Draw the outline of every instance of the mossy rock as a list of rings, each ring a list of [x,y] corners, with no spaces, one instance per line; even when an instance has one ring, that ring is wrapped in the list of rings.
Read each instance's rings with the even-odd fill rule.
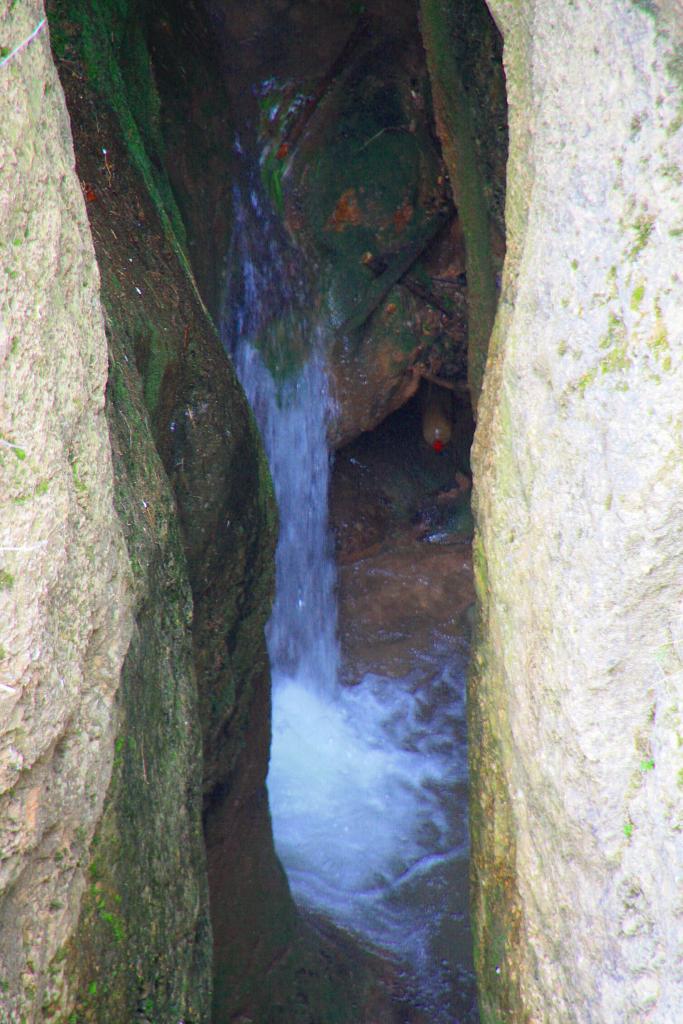
[[[429,134],[424,97],[411,85],[407,71],[390,42],[383,41],[381,52],[373,48],[360,53],[331,89],[312,120],[312,127],[297,149],[284,177],[285,208],[298,238],[323,270],[329,319],[337,330],[364,311],[364,320],[428,244],[442,222],[444,203],[440,161]],[[384,283],[377,287],[377,278],[384,275]]]

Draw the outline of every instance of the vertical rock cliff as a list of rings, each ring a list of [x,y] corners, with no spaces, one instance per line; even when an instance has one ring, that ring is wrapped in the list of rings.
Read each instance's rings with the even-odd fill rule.
[[[107,349],[99,292],[99,276],[81,188],[74,170],[74,157],[64,99],[51,56],[46,25],[12,57],[10,53],[33,33],[44,17],[41,3],[3,4],[0,14],[0,106],[0,231],[3,273],[0,279],[0,670],[0,825],[0,1015],[5,1021],[37,1020],[50,991],[48,968],[69,935],[86,885],[87,851],[102,810],[111,773],[119,711],[116,702],[122,663],[131,636],[132,576],[121,525],[114,508],[114,479],[105,408]]]
[[[492,1022],[674,1022],[683,1006],[681,877],[683,788],[681,697],[683,527],[681,267],[683,263],[683,87],[680,8],[664,2],[491,2],[502,35],[511,127],[507,206],[508,256],[474,444],[478,535],[475,563],[481,610],[470,705],[475,925],[482,1021]]]
[[[3,779],[3,890],[0,905],[0,1015],[10,1023],[51,1019],[87,1021],[209,1020],[212,983],[212,943],[202,807],[218,790],[237,812],[245,794],[232,792],[229,779],[240,772],[254,703],[266,724],[268,681],[263,631],[271,594],[275,515],[270,482],[253,419],[193,281],[187,254],[194,235],[185,227],[165,170],[164,126],[192,144],[193,122],[172,108],[164,125],[146,31],[152,5],[55,3],[35,40],[2,68],[3,253],[2,358],[2,600],[9,608],[2,621]],[[7,4],[1,18],[3,54],[43,20],[41,4]],[[200,77],[208,59],[198,27],[193,52],[184,38],[180,55]],[[208,164],[192,180],[209,205],[216,197]],[[49,51],[49,37],[59,61],[76,151],[76,165],[63,94]],[[258,750],[254,790],[264,786],[267,747]],[[285,906],[289,896],[270,848],[271,869],[278,877]],[[183,25],[192,32],[192,10],[185,8]]]

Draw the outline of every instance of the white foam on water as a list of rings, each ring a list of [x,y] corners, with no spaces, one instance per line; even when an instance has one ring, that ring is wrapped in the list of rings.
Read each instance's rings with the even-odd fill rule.
[[[461,678],[444,670],[436,684],[447,701],[434,704],[432,692],[421,696],[412,679],[389,680],[368,676],[356,688],[339,687],[333,698],[304,679],[277,678],[274,692],[272,756],[268,781],[277,849],[284,863],[296,898],[407,961],[419,972],[427,967],[435,907],[419,907],[402,898],[418,877],[441,871],[448,862],[468,856],[465,816],[453,816],[447,793],[467,778],[463,743],[456,740],[463,713]]]

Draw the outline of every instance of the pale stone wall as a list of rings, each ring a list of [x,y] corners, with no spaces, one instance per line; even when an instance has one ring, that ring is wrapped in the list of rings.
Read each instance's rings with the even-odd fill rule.
[[[107,353],[99,296],[99,278],[81,189],[75,173],[71,138],[62,92],[52,61],[46,27],[0,71],[0,1019],[38,1021],[47,983],[46,968],[74,926],[84,883],[82,863],[106,793],[113,758],[114,700],[131,628],[127,557],[112,501],[112,471],[104,405]],[[42,2],[0,2],[0,41],[5,53],[28,36],[44,15]]]
[[[470,701],[473,732],[475,921],[483,1021],[598,1024],[674,1024],[683,1014],[683,289],[683,22],[653,0],[491,0],[490,7],[504,36],[511,147],[507,214],[509,254],[475,442],[478,537],[476,559],[482,611]]]

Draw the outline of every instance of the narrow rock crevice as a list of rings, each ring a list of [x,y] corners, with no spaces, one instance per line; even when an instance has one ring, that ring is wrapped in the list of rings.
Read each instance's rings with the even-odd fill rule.
[[[368,0],[362,6],[336,0],[48,0],[0,4],[0,225],[4,242],[0,288],[0,623],[1,772],[0,1017],[14,1023],[297,1022],[421,1021],[432,1013],[394,963],[366,951],[316,914],[296,908],[273,845],[266,795],[271,697],[265,630],[273,598],[277,513],[262,439],[229,358],[247,340],[283,400],[306,367],[322,374],[337,406],[316,420],[317,456],[336,451],[331,510],[337,529],[346,683],[375,664],[368,637],[396,613],[413,566],[409,610],[426,575],[425,606],[461,607],[450,587],[466,570],[470,483],[475,526],[472,559],[478,606],[468,689],[473,956],[482,1022],[670,1023],[680,1016],[681,642],[681,216],[681,21],[676,0],[461,0]],[[396,637],[374,635],[387,662],[405,657],[407,627],[396,621]],[[340,688],[348,712],[359,687]]]

